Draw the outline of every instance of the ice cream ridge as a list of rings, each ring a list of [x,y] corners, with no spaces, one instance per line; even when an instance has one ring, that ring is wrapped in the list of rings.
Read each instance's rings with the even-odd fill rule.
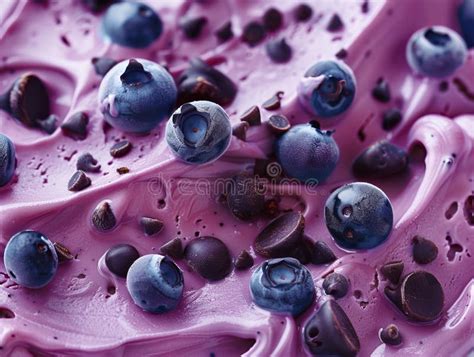
[[[0,356],[344,356],[474,356],[474,81],[474,0],[321,0],[317,1],[171,0],[3,0],[0,7]]]

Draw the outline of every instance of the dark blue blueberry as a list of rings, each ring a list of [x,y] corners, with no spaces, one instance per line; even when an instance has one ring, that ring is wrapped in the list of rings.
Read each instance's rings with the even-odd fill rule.
[[[228,115],[219,105],[209,101],[196,101],[184,104],[173,113],[166,126],[166,139],[170,148],[177,157],[188,163],[197,164],[203,164],[218,159],[227,149],[230,143],[232,130]]]
[[[470,48],[474,47],[474,0],[464,0],[458,9],[458,17],[461,30],[464,39],[468,47]]]
[[[151,61],[140,59],[129,59],[121,62],[113,67],[102,80],[99,90],[99,99],[100,107],[106,121],[111,125],[125,132],[140,133],[147,133],[153,129],[166,117],[171,113],[177,99],[177,89],[172,77],[163,67]]]
[[[376,247],[385,241],[391,232],[393,223],[393,212],[391,203],[385,193],[375,186],[367,183],[357,182],[342,186],[331,194],[326,202],[325,209],[325,214],[326,226],[337,244],[343,248],[350,249],[368,249]]]
[[[6,135],[0,134],[0,187],[4,186],[9,183],[12,178],[13,177],[16,165],[15,151],[15,147],[13,143]]]
[[[342,113],[348,109],[354,99],[356,88],[356,83],[354,75],[351,69],[341,61],[328,60],[326,61],[320,61],[308,69],[298,87],[298,91],[299,101],[308,112],[323,117],[332,117]]]
[[[315,289],[311,274],[298,260],[291,258],[280,258],[266,261],[253,272],[250,283],[251,294],[254,302],[260,307],[267,310],[284,313],[289,313],[295,316],[300,314],[306,310],[314,300],[315,296]]]
[[[339,149],[331,134],[331,131],[320,130],[316,123],[297,125],[291,128],[278,139],[275,151],[277,158],[283,169],[287,175],[305,182],[310,180],[320,182],[324,181],[333,171],[339,159]]]
[[[46,285],[52,280],[56,273],[58,265],[58,257],[52,242],[41,233],[34,231],[22,231],[13,236],[7,244],[4,253],[4,262],[5,268],[8,274],[13,281],[22,286],[29,288],[40,288]]]
[[[149,312],[156,313],[164,313],[175,309],[181,300],[184,287],[183,275],[181,271],[172,260],[164,256],[155,254],[149,254],[141,257],[134,262],[128,271],[127,278],[127,288],[136,305]]]
[[[137,48],[145,48],[152,44],[161,34],[163,29],[163,25],[159,16],[148,6],[139,2],[129,2],[127,1],[114,4],[108,8],[102,19],[102,35],[106,40],[124,47]]]
[[[419,30],[412,35],[407,45],[406,52],[407,61],[412,69],[416,72],[426,76],[439,78],[452,75],[464,62],[467,56],[467,50],[466,45],[460,35],[454,31],[443,26],[435,26],[426,28]]]

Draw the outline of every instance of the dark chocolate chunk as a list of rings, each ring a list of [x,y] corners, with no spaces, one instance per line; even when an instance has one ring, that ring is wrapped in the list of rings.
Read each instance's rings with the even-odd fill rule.
[[[227,41],[231,39],[234,35],[232,29],[232,23],[229,21],[225,23],[215,31],[215,34],[219,42],[222,43]]]
[[[261,118],[260,111],[258,107],[259,106],[253,106],[247,110],[240,118],[241,121],[245,121],[246,122],[251,126],[257,126],[261,124]]]
[[[398,284],[402,275],[404,269],[404,265],[403,262],[399,261],[394,261],[384,264],[380,269],[381,274],[390,282],[394,284]]]
[[[278,114],[270,116],[268,122],[269,127],[270,125],[271,130],[277,134],[281,134],[289,130],[291,126],[289,121],[287,117],[283,115],[279,114]]]
[[[105,259],[105,263],[110,272],[111,272],[117,276],[124,278],[126,278],[128,271],[133,263],[140,257],[138,250],[134,246],[127,244],[120,244],[111,248],[106,252]]]
[[[262,178],[267,176],[267,166],[273,161],[266,159],[256,159],[255,161],[254,172],[253,172],[255,176],[257,176],[262,177]]]
[[[342,48],[342,49],[338,51],[335,55],[336,58],[341,59],[345,59],[347,57],[348,53],[346,49]]]
[[[283,16],[281,12],[275,8],[269,8],[264,14],[262,18],[263,25],[266,30],[270,32],[272,32],[278,30],[281,26],[283,22]]]
[[[384,112],[383,115],[382,123],[382,127],[385,131],[389,131],[395,128],[402,120],[402,114],[400,110],[396,108],[392,108]]]
[[[380,332],[380,338],[382,342],[388,345],[397,346],[395,345],[400,345],[402,341],[402,338],[400,332],[398,328],[395,324],[389,324],[387,327],[383,328]]]
[[[90,178],[86,176],[86,175],[83,171],[79,170],[77,170],[70,179],[68,183],[68,190],[70,191],[77,192],[82,190],[90,186],[91,182]]]
[[[337,273],[332,273],[327,275],[324,280],[322,285],[324,290],[326,294],[331,295],[337,299],[344,297],[347,293],[349,288],[349,283],[345,276],[341,274]]]
[[[333,252],[329,247],[324,241],[316,241],[314,244],[312,260],[312,263],[318,265],[324,264],[328,264],[334,262],[337,258]]]
[[[259,23],[255,21],[253,21],[244,26],[242,37],[242,41],[246,43],[250,46],[253,47],[260,43],[264,38],[266,33],[265,32],[265,28]]]
[[[83,5],[91,11],[91,12],[96,13],[103,11],[107,7],[113,3],[118,0],[82,0]]]
[[[435,260],[438,254],[438,249],[434,242],[419,236],[415,236],[412,240],[412,252],[413,258],[415,262],[422,265],[427,264]]]
[[[89,153],[84,153],[79,156],[79,157],[76,164],[76,168],[85,172],[99,172],[101,167],[102,166],[98,165],[98,161]]]
[[[105,76],[110,69],[115,66],[118,62],[115,60],[110,58],[104,57],[93,57],[91,61],[94,67],[96,74],[100,75],[101,76]]]
[[[120,167],[116,169],[117,173],[119,173],[121,175],[126,174],[130,172],[130,169],[127,167]]]
[[[114,214],[109,201],[101,201],[95,209],[92,215],[92,223],[96,229],[100,232],[106,232],[113,229],[117,224],[115,215]]]
[[[329,300],[325,302],[306,324],[304,328],[304,341],[311,354],[319,356],[334,356],[355,357],[360,349],[360,343],[356,332],[351,322],[343,310],[335,300]]]
[[[342,21],[342,20],[338,14],[334,14],[331,18],[328,24],[327,29],[328,31],[333,32],[337,32],[343,29],[344,25],[344,24]]]
[[[285,257],[287,253],[296,247],[301,240],[304,227],[304,216],[299,212],[289,212],[282,215],[271,222],[263,229],[255,239],[254,246],[256,253],[266,257],[274,258],[281,257]]]
[[[372,90],[372,94],[373,98],[381,102],[386,103],[384,102],[389,102],[391,97],[390,90],[388,82],[383,79],[384,78],[379,78],[377,82],[375,87]]]
[[[132,145],[128,140],[124,140],[114,144],[110,149],[110,155],[115,158],[118,158],[123,157],[128,154],[131,150],[132,149]]]
[[[444,303],[444,294],[443,289],[437,278],[431,273],[424,271],[417,271],[411,273],[404,278],[400,288],[401,303],[404,314],[409,318],[416,321],[425,322],[435,321],[440,315],[443,309]]]
[[[246,270],[253,266],[254,262],[254,261],[253,257],[249,254],[247,250],[242,250],[236,259],[234,265],[237,270]]]
[[[280,213],[278,202],[276,199],[270,199],[266,201],[265,200],[264,214],[268,217],[273,219],[274,218]]]
[[[474,226],[474,195],[471,195],[466,198],[463,208],[463,213],[466,221],[470,226]]]
[[[359,178],[383,178],[392,176],[404,172],[408,166],[408,155],[406,151],[399,147],[385,140],[381,140],[373,144],[358,156],[355,160],[352,167],[354,175]]]
[[[68,118],[61,126],[63,134],[76,140],[84,140],[87,136],[87,126],[89,122],[89,117],[87,113],[83,112],[77,112]]]
[[[292,49],[286,42],[285,38],[281,38],[279,39],[273,39],[267,42],[265,48],[267,54],[272,61],[276,63],[286,63],[291,59],[292,55]]]
[[[247,220],[256,219],[262,212],[264,208],[264,195],[259,188],[257,180],[254,177],[244,173],[233,177],[228,186],[227,199],[227,204],[234,216],[242,220]]]
[[[0,307],[0,319],[13,319],[15,316],[15,314],[9,309],[5,307]],[[1,347],[0,349],[1,351]]]
[[[284,92],[279,91],[274,95],[263,103],[262,106],[265,109],[269,111],[271,111],[279,109],[281,105],[281,100],[283,93]]]
[[[311,7],[307,4],[303,3],[297,6],[294,10],[294,16],[296,21],[301,22],[305,22],[309,20],[312,16],[313,15],[313,11]]]
[[[59,263],[61,263],[73,260],[75,258],[74,257],[68,248],[66,247],[62,244],[58,242],[54,242],[53,244],[58,257]]]
[[[237,87],[230,78],[218,70],[210,66],[206,63],[196,58],[190,61],[190,67],[183,72],[179,77],[177,81],[178,91],[178,105],[197,100],[206,100],[211,101],[223,106],[230,104],[235,98],[237,91]]]
[[[208,236],[193,239],[186,247],[184,255],[188,265],[196,272],[204,278],[211,281],[220,280],[226,277],[232,269],[232,259],[229,251],[226,245],[220,240],[216,238]]]
[[[162,230],[164,226],[163,222],[157,219],[149,217],[141,217],[140,222],[140,224],[144,232],[147,236],[151,236],[157,234]]]
[[[198,17],[192,18],[185,18],[180,21],[179,26],[185,35],[188,39],[196,39],[201,34],[202,30],[207,23],[208,21],[206,17],[202,16]]]
[[[287,256],[290,257],[297,259],[300,263],[305,265],[311,262],[312,259],[314,246],[312,241],[308,238],[304,237],[301,241],[297,243],[295,247],[289,251],[288,250]]]
[[[175,238],[160,247],[160,253],[161,253],[170,257],[174,259],[182,259],[184,255],[184,250],[182,242],[180,238]]]
[[[248,122],[243,121],[237,124],[232,127],[232,135],[243,141],[246,141],[246,133],[249,127],[250,126]]]
[[[368,13],[369,9],[369,4],[368,0],[364,0],[362,4],[361,5],[361,10],[363,14]]]

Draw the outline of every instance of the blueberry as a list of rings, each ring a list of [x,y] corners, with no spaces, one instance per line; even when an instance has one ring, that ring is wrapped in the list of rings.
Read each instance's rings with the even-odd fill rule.
[[[113,67],[104,77],[99,88],[99,99],[100,107],[105,119],[109,124],[122,131],[136,133],[147,133],[153,129],[166,117],[171,113],[177,99],[177,89],[172,77],[163,67],[151,61],[143,59],[129,59],[121,62]]]
[[[174,310],[182,299],[184,284],[183,275],[181,271],[172,260],[164,256],[155,254],[150,254],[141,257],[134,262],[128,271],[126,284],[129,292],[136,305],[149,312],[156,313],[162,313]]]
[[[139,2],[129,2],[128,1],[114,4],[108,8],[102,19],[102,34],[105,40],[125,47],[136,48],[145,48],[152,44],[161,34],[163,29],[163,25],[159,16],[148,6]]]
[[[13,177],[16,165],[15,151],[15,147],[11,140],[6,136],[0,133],[0,187],[5,186]]]
[[[460,35],[454,31],[443,26],[434,26],[421,29],[414,33],[408,42],[406,49],[406,55],[408,63],[414,71],[428,77],[434,77],[439,78],[452,75],[464,62],[467,56],[467,50],[466,45]]]
[[[385,241],[391,232],[393,223],[393,212],[391,203],[385,193],[375,186],[367,183],[357,182],[342,186],[331,194],[327,200],[325,206],[325,214],[326,226],[337,244],[343,248],[350,249],[368,249],[376,247]]]
[[[52,242],[42,234],[38,232],[28,230],[17,233],[13,236],[6,245],[4,253],[4,265],[8,274],[13,281],[22,286],[29,288],[40,288],[46,285],[52,280],[56,273],[58,265],[58,257]]]
[[[209,101],[194,101],[183,105],[175,111],[169,120],[166,127],[166,139],[170,148],[176,156],[187,163],[198,164],[203,164],[218,159],[227,149],[230,143],[232,130],[228,115],[219,105]]]
[[[470,48],[474,47],[474,0],[464,0],[458,9],[458,17],[463,37],[468,47]]]
[[[253,272],[250,283],[250,288],[253,301],[260,307],[267,310],[284,313],[289,313],[296,316],[305,311],[311,304],[315,297],[315,289],[311,274],[298,260],[291,258],[268,259]]]
[[[353,72],[347,65],[340,61],[329,60],[325,61],[320,61],[308,69],[298,87],[298,94],[299,100],[302,105],[309,113],[324,117],[332,117],[342,113],[348,109],[354,99],[356,88],[356,81]]]
[[[332,173],[339,159],[339,149],[335,141],[332,136],[332,132],[319,129],[317,123],[313,122],[308,124],[302,124],[294,126],[280,137],[276,143],[275,153],[280,164],[287,175],[302,181],[315,180],[322,182]]]

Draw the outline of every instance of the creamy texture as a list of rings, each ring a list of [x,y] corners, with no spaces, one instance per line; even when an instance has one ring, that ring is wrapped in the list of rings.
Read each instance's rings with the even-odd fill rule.
[[[439,91],[440,81],[413,76],[405,60],[405,45],[411,34],[422,27],[435,24],[458,29],[455,14],[458,1],[369,1],[369,13],[361,13],[362,1],[314,1],[314,15],[308,23],[295,23],[291,14],[296,1],[279,1],[272,5],[285,13],[284,27],[277,35],[286,37],[293,50],[293,59],[286,65],[274,64],[265,54],[264,43],[251,49],[238,38],[243,26],[253,18],[259,18],[272,1],[148,1],[165,22],[165,33],[148,50],[131,50],[104,44],[96,33],[100,17],[88,13],[74,0],[49,0],[49,7],[24,0],[3,0],[0,5],[0,88],[6,90],[17,76],[29,70],[44,79],[50,92],[52,111],[63,120],[77,111],[87,111],[91,118],[87,140],[74,142],[59,130],[50,136],[19,124],[7,114],[0,111],[0,131],[10,137],[16,145],[18,163],[15,181],[0,190],[0,253],[13,233],[32,228],[67,246],[77,258],[60,266],[56,279],[42,290],[26,290],[10,281],[0,260],[0,308],[7,308],[16,315],[11,319],[0,319],[0,354],[9,356],[50,355],[95,355],[108,356],[165,355],[222,356],[242,354],[249,356],[301,356],[304,352],[301,329],[312,313],[328,298],[321,290],[322,276],[333,269],[350,279],[350,293],[338,301],[351,320],[361,341],[360,356],[420,355],[464,356],[474,349],[474,277],[471,252],[474,248],[474,227],[469,225],[463,213],[464,201],[474,193],[474,115],[474,102],[458,90],[452,79],[459,78],[470,86],[474,75],[474,60],[472,50],[465,65],[450,78],[447,92]],[[242,249],[250,250],[255,237],[269,221],[262,219],[252,223],[239,222],[218,199],[218,194],[200,195],[193,183],[229,176],[253,166],[254,160],[271,152],[273,137],[265,125],[250,128],[245,143],[233,137],[229,150],[217,161],[205,166],[188,166],[173,158],[164,139],[164,122],[148,136],[130,136],[112,129],[104,131],[96,93],[100,80],[90,63],[91,57],[146,58],[167,65],[175,76],[187,67],[187,60],[198,55],[230,76],[239,86],[237,97],[226,110],[234,124],[251,105],[260,105],[279,90],[284,92],[282,110],[294,125],[310,120],[296,99],[297,86],[305,71],[320,58],[332,58],[343,47],[349,52],[345,61],[354,71],[358,86],[355,100],[349,110],[335,119],[321,119],[324,128],[334,128],[341,155],[337,168],[325,183],[299,196],[283,191],[283,208],[304,209],[307,236],[327,242],[339,259],[329,266],[308,265],[317,287],[317,300],[303,315],[295,319],[263,311],[251,302],[248,285],[251,271],[233,272],[225,280],[209,284],[180,261],[176,262],[184,270],[185,297],[177,310],[161,316],[145,313],[132,303],[123,279],[112,277],[104,266],[103,255],[108,248],[121,242],[135,245],[142,255],[157,252],[161,245],[179,235],[185,243],[198,235],[213,235],[225,241],[235,258]],[[387,193],[394,207],[394,228],[387,242],[367,252],[344,252],[335,245],[325,226],[322,208],[332,189],[355,180],[351,172],[351,162],[366,146],[384,137],[407,149],[423,145],[427,155],[411,162],[409,171],[401,176],[373,182]],[[377,276],[377,269],[386,262],[402,259],[406,273],[423,268],[437,276],[445,291],[445,306],[441,319],[432,325],[410,323],[384,296],[382,278]],[[99,174],[88,173],[93,185],[77,194],[66,190],[80,152],[91,152],[103,167]],[[103,235],[94,230],[89,220],[94,207],[104,199],[110,200],[119,224],[114,231]],[[411,257],[411,239],[417,234],[432,240],[439,248],[438,258],[427,266],[416,266]],[[210,21],[197,41],[186,40],[176,26],[183,14],[207,16]],[[404,121],[391,133],[381,129],[381,112],[395,105],[402,107]],[[380,343],[378,330],[393,322],[399,326],[404,342],[397,349]],[[137,222],[141,216],[157,217],[165,223],[165,229],[155,237],[146,237]],[[380,104],[369,93],[380,76],[391,84],[392,103]],[[107,151],[120,138],[128,138],[135,147],[125,158],[113,159]],[[212,32],[231,18],[236,38],[218,46]],[[335,11],[342,17],[346,29],[334,34],[326,31],[327,22]],[[444,212],[456,202],[456,213],[448,220]],[[453,256],[447,254],[454,242],[463,248]],[[127,166],[131,173],[120,176],[115,169]],[[273,113],[261,110],[264,122]],[[263,260],[256,256],[256,266]]]

